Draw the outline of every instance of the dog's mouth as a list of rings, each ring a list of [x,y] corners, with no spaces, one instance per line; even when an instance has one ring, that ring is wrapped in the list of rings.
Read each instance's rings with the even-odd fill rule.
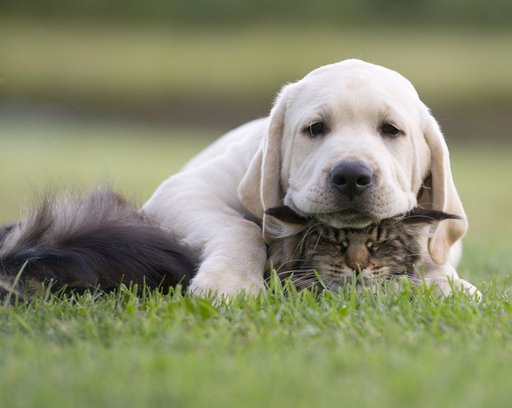
[[[359,229],[364,228],[373,223],[378,222],[378,219],[373,215],[364,213],[358,210],[352,209],[346,209],[340,211],[315,215],[315,218],[321,222],[335,228],[354,228]]]
[[[377,223],[380,219],[376,215],[367,213],[360,209],[350,208],[346,208],[341,210],[312,213],[306,213],[298,209],[292,201],[287,204],[288,209],[304,219],[315,219],[322,223],[334,228],[340,229],[341,228],[351,228],[362,229],[373,223]]]
[[[361,211],[354,209],[347,209],[336,212],[335,214],[339,215],[341,217],[359,217],[364,215]]]

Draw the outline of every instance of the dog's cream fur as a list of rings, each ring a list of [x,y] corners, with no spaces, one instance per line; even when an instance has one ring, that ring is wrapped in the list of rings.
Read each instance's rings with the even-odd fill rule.
[[[466,217],[452,178],[447,147],[437,123],[420,99],[410,82],[394,71],[358,60],[348,60],[316,69],[298,82],[285,86],[279,95],[269,117],[249,123],[227,134],[189,162],[184,169],[164,182],[145,205],[143,210],[170,229],[201,257],[201,265],[192,283],[192,290],[198,292],[213,290],[219,293],[232,294],[244,290],[255,293],[263,287],[263,274],[267,256],[265,242],[267,217],[264,213],[266,209],[284,204],[303,215],[313,215],[323,222],[336,227],[361,227],[373,222],[405,212],[417,205],[458,215],[463,220],[449,220],[442,223],[430,238],[428,250],[431,259],[425,259],[426,264],[432,265],[432,277],[437,280],[458,279],[457,272],[447,263],[451,250],[467,230]],[[342,214],[345,204],[336,198],[327,183],[328,174],[336,164],[344,160],[360,160],[374,171],[376,186],[371,198],[359,204],[360,216]],[[303,131],[311,124],[320,121],[328,123],[328,134],[312,139]],[[384,121],[391,123],[402,131],[402,135],[395,138],[384,138],[379,129]]]

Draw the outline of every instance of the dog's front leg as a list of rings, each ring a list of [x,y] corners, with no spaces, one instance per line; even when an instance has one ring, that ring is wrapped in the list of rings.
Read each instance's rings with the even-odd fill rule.
[[[266,260],[266,248],[261,236],[260,227],[254,223],[236,216],[226,216],[216,221],[225,226],[219,230],[220,233],[210,237],[205,244],[202,256],[202,261],[195,277],[192,281],[190,289],[194,294],[203,294],[211,291],[219,294],[232,295],[244,291],[248,293],[257,294],[264,286],[263,276]]]
[[[257,294],[264,285],[263,277],[266,260],[266,249],[259,224],[245,218],[244,209],[240,204],[236,196],[236,188],[226,188],[229,184],[230,178],[234,178],[235,171],[226,172],[219,166],[213,166],[211,171],[181,173],[167,180],[144,206],[143,211],[161,226],[174,233],[177,239],[186,245],[198,256],[200,263],[197,273],[191,283],[191,291],[196,294],[203,294],[211,291],[220,294],[232,295],[244,291]],[[236,186],[237,178],[231,183]]]

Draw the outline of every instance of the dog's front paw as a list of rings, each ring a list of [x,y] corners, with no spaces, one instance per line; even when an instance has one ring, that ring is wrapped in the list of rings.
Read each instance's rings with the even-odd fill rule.
[[[474,285],[467,281],[463,279],[457,278],[454,279],[442,278],[432,279],[426,281],[429,286],[435,286],[436,290],[441,294],[445,296],[450,296],[454,291],[461,291],[465,293],[478,302],[480,302],[482,298],[482,294]]]
[[[197,274],[192,281],[188,291],[195,295],[205,295],[211,293],[221,296],[224,295],[229,297],[243,292],[256,295],[264,288],[263,270],[263,266],[245,265],[241,267],[240,265],[230,265],[229,263],[219,262],[214,259],[209,259],[202,263]]]

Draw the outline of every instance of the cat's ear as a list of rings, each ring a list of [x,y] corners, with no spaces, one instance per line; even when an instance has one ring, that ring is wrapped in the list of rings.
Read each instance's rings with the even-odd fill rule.
[[[463,220],[460,216],[454,214],[446,213],[442,211],[433,210],[416,207],[408,213],[403,216],[402,221],[407,224],[435,224],[444,220]]]
[[[425,237],[429,239],[433,236],[439,225],[439,224],[446,220],[460,220],[460,217],[456,215],[447,213],[441,211],[425,209],[417,207],[402,216],[399,220],[402,226],[402,232],[406,232],[411,235],[419,237]]]
[[[268,243],[295,235],[305,230],[311,223],[308,219],[303,217],[296,213],[288,206],[281,206],[279,207],[274,207],[266,210],[265,213],[267,215],[266,219],[267,239]]]

